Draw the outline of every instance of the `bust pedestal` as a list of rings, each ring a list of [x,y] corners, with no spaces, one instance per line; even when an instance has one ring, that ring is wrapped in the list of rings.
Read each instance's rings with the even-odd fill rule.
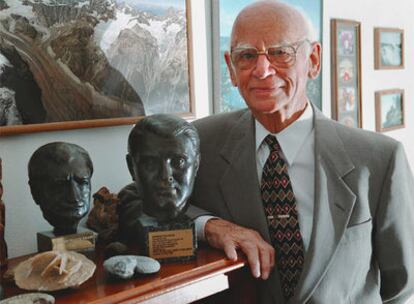
[[[96,241],[98,234],[91,230],[83,227],[79,227],[76,233],[73,234],[57,235],[52,231],[37,232],[37,237],[38,251],[40,252],[54,250],[67,250],[74,251],[86,254],[95,252],[95,247]]]

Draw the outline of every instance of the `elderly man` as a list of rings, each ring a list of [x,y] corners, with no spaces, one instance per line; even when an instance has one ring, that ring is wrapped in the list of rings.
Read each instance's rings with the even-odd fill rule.
[[[249,109],[209,117],[195,122],[201,140],[201,162],[192,197],[192,203],[215,214],[217,218],[202,217],[205,238],[212,246],[223,249],[230,259],[237,259],[237,248],[245,253],[254,276],[263,279],[260,283],[260,303],[403,303],[413,291],[414,259],[414,185],[412,176],[401,144],[391,138],[358,129],[348,128],[326,118],[309,101],[306,94],[306,80],[316,78],[320,69],[321,45],[313,40],[310,24],[300,12],[285,4],[273,1],[259,1],[242,9],[233,26],[230,51],[225,56],[233,85],[238,88]]]

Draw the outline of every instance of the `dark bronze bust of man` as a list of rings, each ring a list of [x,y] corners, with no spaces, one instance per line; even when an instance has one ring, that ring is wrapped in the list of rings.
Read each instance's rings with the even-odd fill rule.
[[[29,184],[34,201],[40,206],[44,217],[54,228],[54,233],[59,235],[76,233],[79,221],[88,213],[90,206],[91,183],[90,183],[93,172],[93,165],[88,153],[84,149],[77,145],[63,142],[53,142],[40,147],[33,154],[28,164]]]
[[[200,159],[199,150],[199,139],[197,131],[190,123],[179,117],[163,114],[148,116],[138,122],[129,135],[127,161],[128,167],[134,182],[123,189],[119,195],[121,201],[118,208],[120,228],[121,233],[125,236],[136,237],[142,227],[143,222],[150,222],[163,224],[179,220],[188,207],[188,200],[191,194]]]

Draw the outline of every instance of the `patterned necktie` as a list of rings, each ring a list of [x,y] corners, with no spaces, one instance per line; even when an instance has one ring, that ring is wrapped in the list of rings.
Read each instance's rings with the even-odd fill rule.
[[[300,231],[296,201],[287,170],[287,164],[280,155],[281,149],[279,144],[275,136],[269,135],[264,140],[270,149],[270,154],[264,165],[261,184],[261,191],[265,212],[268,222],[271,239],[276,252],[276,261],[280,276],[282,290],[286,300],[290,299],[293,295],[296,286],[299,280],[304,261],[304,254],[302,238]]]

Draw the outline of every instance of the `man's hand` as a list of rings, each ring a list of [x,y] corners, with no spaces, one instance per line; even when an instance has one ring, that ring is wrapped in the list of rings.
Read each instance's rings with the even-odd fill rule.
[[[265,241],[263,239],[258,232],[237,225],[225,220],[214,218],[215,219],[208,220],[204,228],[206,239],[211,246],[219,249],[223,249],[227,257],[231,260],[236,261],[237,259],[237,249],[241,249],[247,257],[250,268],[253,276],[257,278],[267,279],[275,262],[275,252],[273,247]]]

